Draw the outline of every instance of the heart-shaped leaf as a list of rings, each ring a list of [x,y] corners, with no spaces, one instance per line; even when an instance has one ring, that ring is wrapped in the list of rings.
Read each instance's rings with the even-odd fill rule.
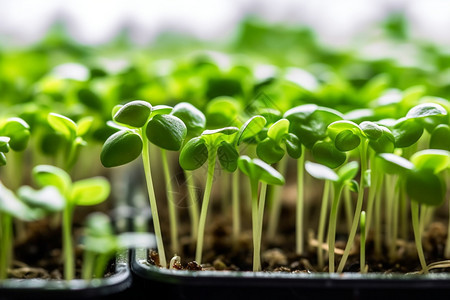
[[[239,154],[236,149],[233,145],[225,142],[222,142],[218,149],[217,154],[218,152],[218,158],[219,162],[222,167],[223,168],[229,172],[234,172],[237,168],[237,163],[239,156]]]
[[[208,150],[205,144],[205,141],[200,137],[195,137],[190,140],[185,144],[180,153],[179,160],[180,166],[185,170],[193,170],[197,169],[203,165],[206,161],[208,157]]]
[[[76,137],[77,127],[76,123],[70,119],[62,115],[54,113],[50,113],[47,118],[49,124],[55,131],[60,133],[64,135],[67,140],[72,140]]]
[[[239,103],[234,98],[226,96],[220,96],[215,98],[209,102],[206,108],[206,112],[207,128],[219,128],[224,127],[231,126],[235,125],[238,119],[239,109]]]
[[[30,128],[28,124],[24,120],[20,118],[13,117],[7,120],[3,125],[0,131],[0,135],[6,136],[10,138],[9,145],[12,150],[17,151],[24,151],[27,147],[30,136]],[[6,151],[0,151],[3,152],[8,152]]]
[[[430,141],[430,148],[450,151],[450,126],[445,124],[440,124],[435,128],[431,134]]]
[[[123,165],[132,161],[138,157],[141,153],[143,148],[143,144],[140,136],[132,131],[122,130],[110,136],[105,142],[102,148],[100,158],[103,165],[108,168]]]
[[[94,118],[90,116],[88,116],[81,119],[77,122],[77,128],[76,135],[80,137],[86,135],[91,128],[94,121]]]
[[[336,135],[335,140],[335,145],[338,150],[345,152],[350,151],[354,149],[360,145],[361,139],[359,135],[353,133],[353,131],[347,129],[340,132]]]
[[[412,145],[419,140],[423,132],[423,128],[420,123],[416,122],[416,119],[411,119],[403,118],[398,120],[392,129],[392,133],[395,139],[395,147],[399,148],[403,148],[408,147]]]
[[[96,205],[101,203],[107,199],[110,193],[110,185],[107,179],[100,177],[92,177],[94,178],[85,179],[77,181],[73,183],[69,200],[73,205],[88,206]]]
[[[186,126],[187,130],[187,136],[192,137],[200,135],[205,128],[206,124],[206,119],[203,113],[198,109],[191,104],[186,102],[181,102],[174,106],[173,111],[172,109],[171,114],[181,119]]]
[[[394,151],[395,145],[395,139],[391,131],[387,128],[383,126],[379,126],[382,130],[382,134],[378,139],[369,141],[369,146],[377,153],[391,153]]]
[[[312,150],[312,154],[314,158],[317,162],[326,166],[333,169],[338,167],[344,163],[347,157],[345,153],[339,150],[335,147],[334,143],[322,141],[318,141],[313,147]]]
[[[275,163],[281,160],[285,153],[285,152],[276,141],[268,137],[262,141],[258,143],[256,150],[256,152],[259,158],[266,162],[266,163],[271,164]]]
[[[366,136],[371,140],[376,140],[380,138],[382,136],[383,132],[382,128],[378,125],[375,123],[369,121],[365,121],[361,123],[360,122],[359,126]]]
[[[428,150],[423,150],[415,153],[411,156],[410,160],[415,166],[418,170],[427,169],[431,170],[435,173],[438,173],[446,169],[450,168],[450,152],[444,150],[430,149],[426,149]]]
[[[62,211],[66,204],[66,201],[64,197],[56,187],[52,186],[46,186],[39,190],[35,190],[29,186],[23,186],[18,189],[18,194],[19,198],[31,207],[41,208],[46,212],[55,212]]]
[[[359,170],[359,163],[356,161],[352,161],[342,166],[337,172],[339,179],[340,182],[346,182],[351,180],[358,174]]]
[[[280,119],[269,128],[267,134],[268,137],[274,140],[278,143],[280,143],[281,139],[288,133],[289,127],[289,121],[286,119]]]
[[[408,173],[415,168],[414,164],[412,163],[408,160],[404,158],[394,154],[390,153],[382,153],[377,156],[381,160],[381,164],[383,171],[389,174],[401,174],[403,175]]]
[[[277,171],[272,167],[266,163],[259,159],[251,159],[247,156],[240,156],[238,160],[238,165],[240,170],[245,174],[252,180],[259,181],[269,184],[274,185],[283,185],[285,182],[284,177]]]
[[[302,154],[302,149],[300,141],[297,136],[291,133],[288,133],[284,138],[283,140],[285,144],[286,148],[286,150],[289,156],[295,159],[299,159]]]
[[[247,121],[247,122],[242,125],[237,135],[237,145],[239,145],[243,142],[252,138],[259,134],[266,124],[266,119],[262,116],[254,116]]]
[[[185,138],[187,133],[187,129],[185,125],[182,120],[175,116],[171,115],[156,115],[149,121],[147,126],[146,133],[147,137],[151,142],[159,147],[167,150],[176,151],[180,149],[183,142]]]
[[[423,118],[433,116],[440,116],[447,115],[447,112],[444,107],[436,103],[424,103],[417,105],[410,109],[407,114],[405,118]]]
[[[144,126],[147,122],[149,117],[152,112],[152,108],[151,104],[145,101],[141,100],[135,100],[130,102],[129,102],[124,105],[120,107],[113,117],[114,121],[132,127],[136,128],[140,128]]]

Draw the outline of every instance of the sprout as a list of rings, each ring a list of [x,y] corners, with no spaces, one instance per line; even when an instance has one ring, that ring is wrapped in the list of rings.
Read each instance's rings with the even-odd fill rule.
[[[265,199],[267,184],[276,185],[283,185],[285,182],[284,177],[268,164],[258,159],[250,159],[247,155],[239,157],[238,165],[240,170],[249,177],[252,194],[252,221],[253,243],[254,252],[253,255],[253,271],[261,271],[261,263],[260,256],[262,228],[263,222]],[[258,201],[258,189],[260,181],[262,184]]]

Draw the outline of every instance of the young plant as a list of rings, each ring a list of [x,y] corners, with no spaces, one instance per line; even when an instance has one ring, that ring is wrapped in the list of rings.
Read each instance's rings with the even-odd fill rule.
[[[186,127],[182,120],[172,115],[161,114],[153,117],[147,124],[147,136],[149,141],[161,148],[161,154],[166,187],[166,196],[168,202],[172,252],[179,253],[180,249],[178,241],[178,224],[172,182],[171,183],[172,177],[170,170],[169,162],[166,151],[179,151],[187,133]]]
[[[63,170],[57,167],[48,165],[39,165],[33,168],[33,178],[37,185],[41,187],[53,186],[57,188],[65,201],[63,212],[62,227],[63,252],[64,264],[64,278],[67,280],[73,280],[75,273],[75,259],[73,250],[72,229],[72,222],[74,210],[76,206],[90,206],[99,204],[107,199],[110,193],[110,184],[104,177],[94,177],[73,182],[72,181],[69,174]],[[43,196],[37,193],[33,193],[28,191],[27,194],[31,199],[38,199]]]
[[[240,170],[249,177],[252,194],[252,222],[253,244],[253,271],[261,271],[261,261],[260,257],[261,251],[261,241],[263,222],[266,190],[267,184],[276,185],[283,185],[285,181],[282,175],[268,164],[258,159],[251,159],[247,156],[241,156],[238,161],[238,165]],[[258,191],[260,182],[261,183],[261,187],[258,201]]]
[[[210,130],[206,130],[198,137],[193,138],[185,144],[181,151],[179,159],[180,166],[186,170],[194,170],[200,168],[207,160],[208,162],[207,177],[200,215],[197,239],[195,260],[200,264],[202,259],[204,233],[208,208],[209,204],[211,191],[214,177],[215,164],[218,151],[230,151],[230,148],[226,144],[231,142],[239,129],[235,127],[225,127],[220,129]],[[220,154],[218,157],[221,164],[228,164],[228,161],[220,161],[227,157]]]
[[[354,183],[353,178],[357,175],[359,168],[357,161],[350,162],[343,166],[336,172],[326,166],[308,161],[305,164],[306,171],[313,177],[318,179],[325,180],[325,185],[323,195],[319,220],[319,225],[317,238],[318,244],[317,252],[319,269],[324,267],[322,245],[324,237],[324,232],[330,186],[333,183],[331,211],[329,219],[328,232],[329,266],[329,272],[333,273],[335,269],[335,258],[334,254],[335,244],[336,229],[339,203],[342,191],[345,186],[353,186]]]
[[[428,268],[426,263],[422,245],[422,241],[420,227],[420,213],[424,213],[425,206],[438,206],[444,203],[445,198],[446,186],[445,182],[441,176],[442,172],[450,168],[450,151],[430,149],[417,152],[408,160],[395,154],[385,153],[379,155],[385,169],[388,173],[400,175],[398,179],[402,181],[402,186],[405,190],[411,201],[411,212],[412,222],[416,246],[423,273],[428,273]],[[446,252],[449,248],[449,240],[447,240]]]
[[[148,130],[148,123],[155,115],[171,113],[172,108],[165,106],[158,106],[152,107],[150,103],[140,100],[134,100],[122,106],[116,106],[113,110],[113,118],[114,122],[109,124],[119,130],[110,136],[104,143],[100,157],[102,164],[107,168],[120,166],[135,160],[138,156],[142,154],[142,158],[151,210],[152,212],[154,229],[157,243],[158,252],[161,264],[164,268],[167,266],[158,213],[151,171],[148,137],[155,133]],[[165,138],[167,143],[175,145],[181,145],[184,136],[176,131],[171,131],[171,128],[165,126],[160,129],[170,131],[157,133]]]
[[[185,141],[186,142],[202,133],[206,125],[206,118],[202,112],[191,104],[186,102],[181,102],[174,106],[173,110],[170,114],[181,119],[186,126],[187,130]],[[197,240],[199,217],[198,199],[197,195],[193,175],[189,170],[183,170],[185,177],[188,192],[189,210],[191,221],[191,237],[193,241]]]
[[[304,174],[305,148],[315,150],[318,156],[323,157],[322,161],[331,157],[333,168],[339,166],[344,162],[346,157],[332,147],[322,144],[322,140],[327,139],[327,126],[335,121],[342,120],[343,115],[335,110],[318,106],[314,104],[305,104],[293,108],[285,112],[283,117],[289,121],[289,133],[296,135],[301,144],[299,151],[300,155],[297,160],[297,200],[296,223],[296,254],[302,254],[304,247],[303,224],[305,224],[304,207]],[[333,155],[330,156],[329,150],[331,150]],[[327,147],[320,147],[324,145]]]

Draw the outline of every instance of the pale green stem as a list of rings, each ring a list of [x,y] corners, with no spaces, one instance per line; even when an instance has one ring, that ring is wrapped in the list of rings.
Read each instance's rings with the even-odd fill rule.
[[[335,187],[335,189],[331,208],[329,224],[328,229],[328,238],[329,260],[329,272],[332,273],[335,271],[335,255],[334,253],[335,245],[336,227],[339,203],[343,187],[342,183]]]
[[[399,179],[397,182],[397,186],[395,192],[395,196],[393,200],[392,219],[391,240],[389,251],[389,257],[391,262],[395,261],[396,257],[396,252],[398,232],[398,221],[399,199],[399,195],[401,187],[401,183]]]
[[[351,192],[349,186],[346,185],[344,188],[344,199],[345,211],[348,233],[351,231],[352,223],[353,208],[351,196]]]
[[[302,254],[304,250],[304,230],[303,226],[306,222],[306,218],[304,212],[304,173],[305,151],[304,147],[305,146],[301,145],[302,151],[301,157],[297,161],[297,190],[296,223],[296,254]]]
[[[189,209],[190,216],[191,220],[191,238],[194,242],[197,238],[198,231],[199,213],[198,202],[198,198],[196,193],[195,184],[191,171],[184,170],[188,193]]]
[[[239,182],[239,170],[236,170],[232,175],[232,206],[233,214],[233,242],[234,246],[237,246],[238,239],[241,228],[240,211],[239,190],[240,185]]]
[[[271,186],[268,197],[271,204],[269,215],[269,220],[267,230],[267,236],[268,240],[274,240],[276,233],[280,217],[282,200],[280,196],[282,190],[282,186]],[[279,163],[278,170],[280,174],[285,175],[287,167],[288,157],[285,155]]]
[[[64,263],[64,277],[66,280],[70,280],[74,279],[75,271],[74,257],[73,248],[73,244],[71,231],[72,219],[72,213],[73,209],[72,205],[68,204],[63,211],[63,226],[62,231]]]
[[[2,229],[1,231],[2,235],[0,236],[1,240],[0,247],[1,245],[0,252],[0,280],[6,279],[7,275],[7,271],[10,263],[10,256],[12,252],[12,218],[9,214],[2,213],[0,217],[1,224]]]
[[[421,235],[419,223],[419,205],[416,201],[411,201],[411,212],[413,228],[415,241],[416,246],[420,262],[422,269],[422,271],[426,274],[428,273],[428,269],[425,258],[422,245]]]
[[[169,215],[169,219],[171,238],[171,242],[172,250],[173,254],[178,254],[180,250],[178,239],[178,229],[177,214],[172,184],[171,179],[170,169],[167,155],[167,151],[165,149],[161,149],[161,154],[162,160],[163,170],[165,181],[166,193],[168,205]]]
[[[404,240],[408,240],[408,211],[407,206],[406,191],[402,188],[400,191],[400,202],[399,219],[400,223],[399,227],[400,237]]]
[[[215,147],[208,147],[208,169],[207,178],[202,204],[200,215],[199,224],[198,236],[196,248],[196,254],[195,258],[197,263],[201,265],[203,248],[204,234],[205,227],[207,214],[210,198],[211,191],[214,177],[215,164],[217,148]]]
[[[114,254],[108,253],[104,254],[98,255],[96,261],[94,269],[94,274],[95,278],[102,278],[106,269],[107,266],[113,255]]]
[[[319,269],[321,270],[324,268],[324,264],[323,251],[322,247],[324,240],[324,235],[326,219],[328,209],[329,195],[331,182],[327,179],[324,184],[324,186],[322,198],[321,207],[319,219],[317,239],[317,256]]]
[[[228,173],[224,173],[219,177],[220,181],[221,195],[221,206],[222,212],[225,216],[228,212],[229,204],[229,189],[230,189],[229,185],[230,185],[229,175]]]
[[[381,191],[383,180],[383,175],[381,175],[380,178],[379,189],[376,195],[375,204],[375,223],[374,244],[374,250],[375,256],[376,258],[380,258],[382,253],[382,246],[381,225],[381,197],[382,193]]]
[[[262,233],[265,204],[266,195],[267,189],[267,184],[265,183],[261,183],[260,194],[259,192],[258,211],[258,235],[259,243],[261,244]]]
[[[93,279],[92,278],[95,261],[96,254],[94,252],[87,250],[85,250],[83,256],[82,276],[82,279],[87,280]]]
[[[250,179],[251,180],[252,200],[251,202],[252,206],[252,225],[253,247],[253,271],[255,272],[261,270],[260,251],[260,244],[258,240],[258,226],[259,222],[258,217],[258,181]]]
[[[363,141],[360,147],[360,157],[361,164],[360,177],[360,181],[357,202],[351,230],[348,239],[343,255],[339,264],[337,272],[341,273],[343,270],[347,261],[350,251],[353,245],[354,240],[358,226],[364,198],[365,176],[364,176],[367,169],[367,150],[368,140]]]
[[[385,244],[387,245],[391,245],[389,244],[394,243],[392,235],[392,227],[393,211],[393,207],[395,200],[395,189],[394,187],[395,177],[391,175],[386,175],[385,178],[385,211],[386,215],[385,230]]]
[[[360,272],[362,273],[366,273],[365,253],[366,233],[366,212],[362,211],[360,219]]]
[[[142,138],[143,144],[142,156],[147,187],[148,197],[149,195],[150,206],[152,214],[153,224],[156,240],[158,252],[160,263],[162,267],[167,267],[167,263],[165,255],[164,247],[160,225],[159,217],[153,183],[151,171],[151,167],[149,155],[149,144],[145,134],[141,134]],[[144,127],[143,132],[146,132],[146,127]]]

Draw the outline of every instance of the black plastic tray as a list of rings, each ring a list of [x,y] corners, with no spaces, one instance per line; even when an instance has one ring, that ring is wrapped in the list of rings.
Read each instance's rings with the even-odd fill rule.
[[[129,263],[129,250],[124,250],[117,254],[115,264],[115,273],[109,277],[100,279],[95,279],[88,281],[77,279],[69,281],[61,280],[27,279],[7,279],[0,282],[0,299],[27,299],[31,300],[38,299],[85,299],[89,298],[94,299],[120,299],[129,291],[128,289],[132,283],[132,278]]]

